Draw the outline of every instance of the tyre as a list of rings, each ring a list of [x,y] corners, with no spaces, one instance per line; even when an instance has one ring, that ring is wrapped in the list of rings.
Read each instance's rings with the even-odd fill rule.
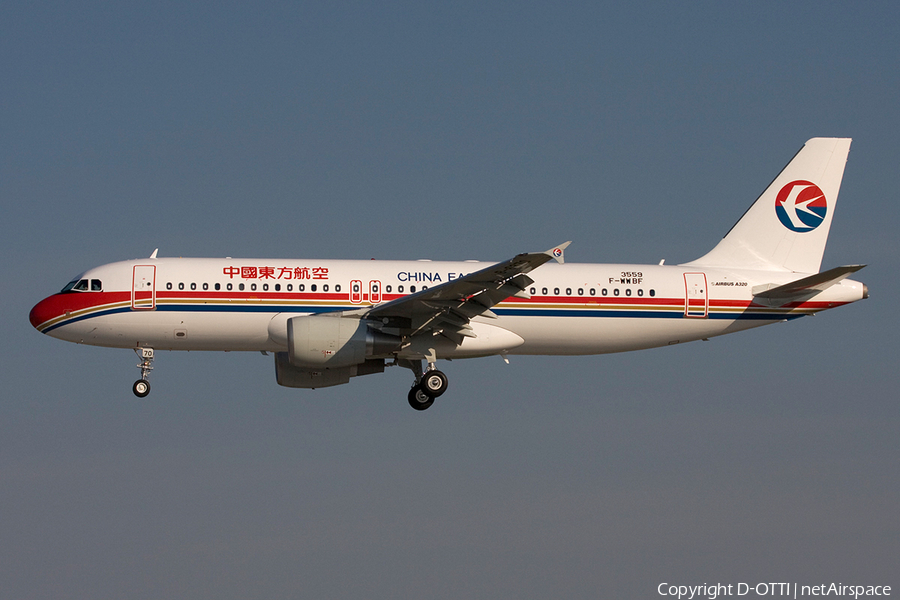
[[[445,374],[437,370],[426,371],[422,379],[421,386],[424,392],[434,398],[438,397],[444,393],[448,387],[448,379]]]
[[[421,411],[425,410],[431,406],[434,402],[434,398],[423,391],[417,384],[410,391],[408,395],[408,402],[413,409]]]
[[[145,397],[149,394],[150,390],[150,385],[148,381],[144,379],[140,379],[135,382],[133,386],[133,392],[137,397],[141,398]]]

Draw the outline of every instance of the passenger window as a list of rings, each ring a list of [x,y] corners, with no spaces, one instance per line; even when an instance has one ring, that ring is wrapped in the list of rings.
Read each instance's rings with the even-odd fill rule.
[[[589,292],[591,296],[595,296],[596,294],[596,289],[594,288],[590,288]]]
[[[630,296],[632,295],[632,291],[629,287],[629,289],[626,289],[625,292],[626,296]]]
[[[571,295],[572,293],[572,289],[570,288],[566,288],[566,295]]]
[[[202,286],[203,291],[208,290],[208,283],[203,283]]]
[[[263,291],[268,291],[269,287],[269,285],[267,284],[263,284]]]
[[[190,285],[190,289],[192,290],[196,290],[196,283],[191,283]]]
[[[656,296],[655,295],[655,291],[656,290],[652,289],[649,291],[649,295],[652,297]]]
[[[637,295],[639,296],[643,296],[643,291],[642,289],[638,289]]]
[[[608,290],[605,288],[603,288],[601,293],[602,293],[603,296],[607,296],[608,294]]]
[[[178,285],[178,289],[180,290],[184,290],[184,284],[185,283],[181,282]]]
[[[614,296],[618,296],[620,295],[620,291],[617,287],[615,290],[614,288]]]
[[[560,293],[560,289],[558,288],[554,288],[554,295],[557,295],[557,297]]]
[[[335,286],[335,290],[336,292],[340,292],[341,290],[341,286],[340,284],[336,284]]]
[[[329,290],[329,288],[328,284],[324,284],[323,286],[323,290],[324,292],[328,292]]]
[[[275,284],[275,291],[280,291],[281,289],[281,288],[280,284]]]
[[[252,291],[256,291],[257,287],[257,284],[253,283],[250,286],[250,290]]]
[[[315,284],[311,284],[311,290],[312,292],[316,292],[317,290],[317,285]]]
[[[293,288],[292,284],[287,284],[287,291],[289,292],[293,290]]]
[[[215,286],[214,285],[216,291],[219,291],[221,289],[221,285],[220,283],[216,283]]]
[[[391,293],[392,291],[392,287],[391,285],[387,285],[386,288],[385,287],[387,293]]]
[[[411,293],[415,293],[416,291],[416,286],[412,285],[411,287],[410,285],[410,291]]]
[[[532,294],[532,295],[536,294],[536,289],[535,287],[531,287],[530,290],[530,294]]]
[[[166,289],[168,290],[172,290],[173,286],[174,285],[170,282],[169,281],[166,285]]]
[[[548,288],[544,287],[543,289],[542,287],[542,293],[543,295],[547,295],[548,293]]]
[[[231,291],[233,289],[233,285],[230,283],[229,283],[226,285],[226,289],[229,291]]]
[[[404,291],[404,287],[403,285],[399,285],[398,287],[398,291],[399,293],[403,293]]]
[[[579,288],[577,294],[578,292],[578,296],[583,296],[584,294],[584,290],[581,288]]]
[[[245,287],[245,285],[244,283],[240,283],[238,287],[239,291],[244,291]]]
[[[305,291],[305,284],[298,284],[298,291],[303,292]]]

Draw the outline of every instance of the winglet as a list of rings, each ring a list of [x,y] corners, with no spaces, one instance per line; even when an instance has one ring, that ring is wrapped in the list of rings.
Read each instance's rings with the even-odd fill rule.
[[[564,264],[564,250],[571,244],[571,240],[566,242],[549,250],[543,253],[549,256],[555,260],[560,264]]]

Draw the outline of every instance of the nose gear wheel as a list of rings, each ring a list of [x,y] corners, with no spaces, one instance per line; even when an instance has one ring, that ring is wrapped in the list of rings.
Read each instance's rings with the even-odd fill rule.
[[[144,379],[140,379],[135,382],[133,386],[133,392],[137,397],[141,398],[146,397],[149,393],[150,389],[150,385],[148,381]]]

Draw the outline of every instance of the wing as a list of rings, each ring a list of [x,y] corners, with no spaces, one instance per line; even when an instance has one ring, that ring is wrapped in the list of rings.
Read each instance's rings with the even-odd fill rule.
[[[545,252],[519,254],[508,260],[448,282],[369,309],[360,316],[368,322],[370,327],[409,337],[421,334],[443,335],[459,346],[465,337],[476,337],[468,321],[479,315],[491,318],[497,318],[490,308],[511,296],[528,297],[524,290],[534,281],[526,274],[552,259],[564,263],[564,250],[572,242],[567,242]]]

